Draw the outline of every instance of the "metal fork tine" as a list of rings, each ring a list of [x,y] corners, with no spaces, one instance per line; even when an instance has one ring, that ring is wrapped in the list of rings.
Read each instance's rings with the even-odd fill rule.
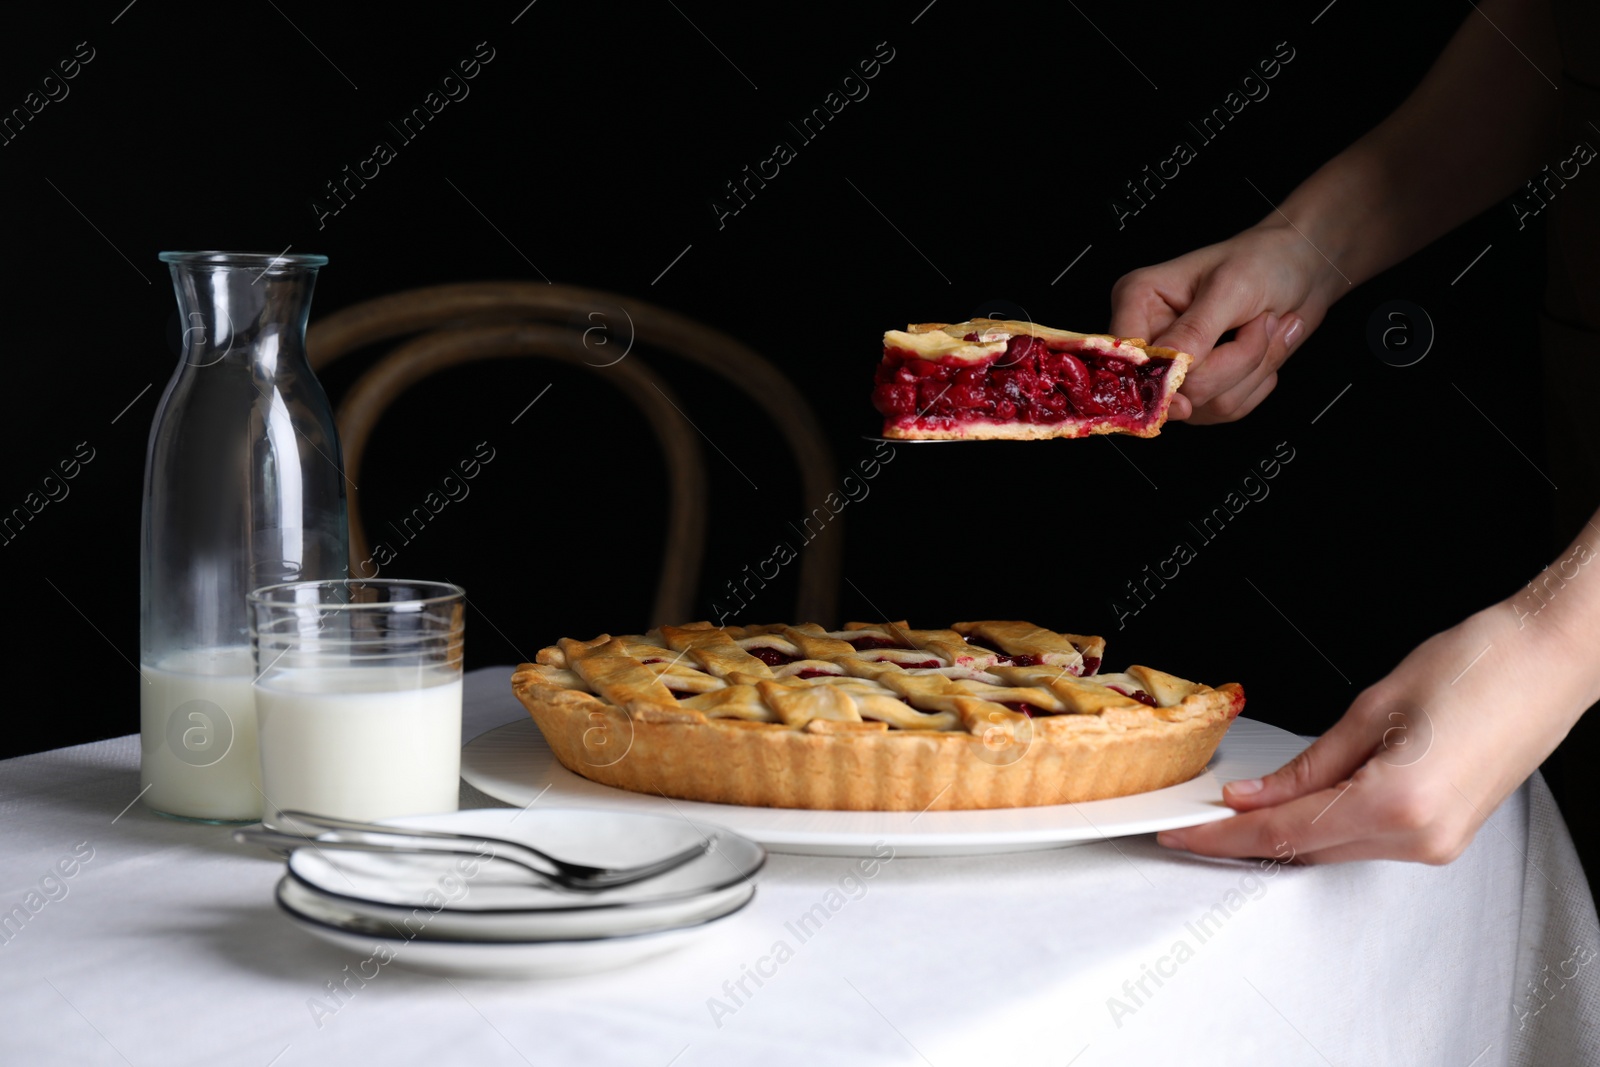
[[[604,869],[574,863],[552,856],[533,846],[520,842],[481,835],[472,835],[446,831],[417,829],[348,820],[291,810],[277,812],[280,817],[311,826],[334,831],[356,832],[368,835],[476,842],[483,842],[522,850],[547,862],[560,874],[574,878],[590,878],[604,872]]]
[[[686,864],[712,850],[718,841],[718,835],[713,834],[706,840],[662,860],[632,868],[613,870],[584,881],[598,888],[612,888],[661,875]]]
[[[616,888],[659,876],[684,865],[715,848],[719,836],[714,834],[699,843],[662,859],[626,868],[601,868],[564,861],[525,843],[486,836],[381,825],[290,810],[276,812],[278,818],[337,833],[357,833],[373,837],[440,841],[440,847],[296,835],[277,828],[235,830],[234,839],[243,843],[254,843],[280,848],[306,847],[425,855],[465,853],[463,849],[449,847],[445,842],[497,846],[511,852],[521,852],[550,864],[553,870],[544,870],[532,862],[492,849],[492,858],[502,859],[531,871],[546,882],[564,889],[589,890]]]
[[[476,854],[460,850],[450,850],[429,846],[408,846],[398,843],[362,841],[328,838],[309,838],[270,829],[240,828],[232,832],[233,839],[240,844],[253,844],[290,852],[300,848],[310,848],[316,850],[435,856]],[[537,867],[525,860],[512,856],[495,853],[481,858],[487,861],[498,859],[515,865],[535,875],[540,881],[557,888],[583,890],[585,885],[568,884],[567,880]]]

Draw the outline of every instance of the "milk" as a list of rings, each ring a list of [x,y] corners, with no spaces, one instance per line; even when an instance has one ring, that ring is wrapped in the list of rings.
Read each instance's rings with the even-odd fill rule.
[[[234,646],[207,650],[180,652],[141,667],[141,781],[143,802],[159,812],[192,818],[225,821],[253,821],[261,817],[262,807],[254,698],[252,690],[253,664],[249,647]]]
[[[254,686],[263,776],[262,788],[273,808],[365,820],[401,815],[458,810],[462,687],[459,671],[440,668],[378,666],[275,669]]]

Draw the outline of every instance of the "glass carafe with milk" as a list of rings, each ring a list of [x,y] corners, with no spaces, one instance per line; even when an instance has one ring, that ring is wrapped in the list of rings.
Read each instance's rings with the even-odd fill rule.
[[[326,256],[170,251],[159,256],[170,268],[184,328],[181,359],[156,412],[147,453],[142,531],[141,676],[142,799],[157,812],[201,821],[255,821],[263,812],[246,597],[257,587],[292,581],[341,578],[348,568],[345,488],[341,453],[330,406],[306,359],[304,339],[314,281]]]

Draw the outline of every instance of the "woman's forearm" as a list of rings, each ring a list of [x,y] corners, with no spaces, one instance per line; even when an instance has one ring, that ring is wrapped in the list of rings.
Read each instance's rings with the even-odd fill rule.
[[[1537,644],[1548,650],[1554,662],[1564,661],[1579,674],[1577,682],[1585,696],[1573,715],[1600,700],[1600,512],[1596,513],[1562,554],[1504,602],[1508,615],[1514,618],[1518,633],[1538,639]]]
[[[1330,302],[1503,198],[1536,172],[1555,132],[1560,94],[1549,79],[1557,77],[1561,64],[1549,0],[1484,0],[1468,17],[1418,87],[1392,115],[1309,177],[1262,225],[1285,225],[1284,215],[1332,262],[1321,281]]]

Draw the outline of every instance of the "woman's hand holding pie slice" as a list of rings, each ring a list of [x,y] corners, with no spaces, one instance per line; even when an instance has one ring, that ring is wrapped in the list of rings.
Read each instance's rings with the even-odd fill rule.
[[[1504,61],[1505,40],[1514,40],[1536,69],[1561,69],[1561,56],[1550,5],[1513,0],[1484,0],[1464,22],[1422,83],[1393,114],[1327,163],[1280,202],[1281,191],[1237,175],[1240,202],[1270,207],[1259,223],[1231,238],[1124,276],[1113,289],[1111,331],[1189,353],[1195,361],[1168,417],[1209,424],[1240,419],[1261,403],[1276,385],[1278,370],[1340,297],[1511,193],[1540,168],[1560,108],[1548,81]]]
[[[1120,337],[1141,337],[1153,344],[1190,353],[1196,359],[1181,390],[1174,398],[1168,417],[1198,423],[1232,422],[1253,410],[1276,387],[1278,370],[1317,324],[1346,285],[1297,231],[1273,216],[1262,223],[1227,240],[1125,275],[1113,289],[1112,333]],[[1218,339],[1231,330],[1234,337],[1219,344]]]

